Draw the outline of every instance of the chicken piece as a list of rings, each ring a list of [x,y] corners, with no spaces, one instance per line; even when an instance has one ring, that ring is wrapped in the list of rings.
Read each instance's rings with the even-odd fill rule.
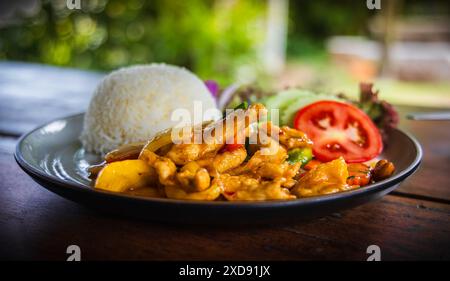
[[[260,120],[260,116],[262,116],[262,118],[266,118],[267,116],[267,110],[265,106],[263,104],[259,103],[255,103],[251,104],[247,110],[247,111],[251,111],[251,114],[254,114],[258,121]]]
[[[268,180],[279,181],[282,187],[291,188],[296,184],[295,177],[300,169],[300,164],[292,165],[282,163],[282,168],[278,168],[277,165],[270,165],[272,164],[264,165],[260,165],[258,169],[254,172],[248,171],[243,171],[240,169],[234,169],[228,172],[227,175],[238,176],[247,176],[259,180]],[[272,167],[275,167],[277,169],[275,171],[271,170]]]
[[[222,153],[217,154],[214,158],[212,162],[213,170],[219,173],[220,173],[224,172],[233,168],[235,168],[242,164],[245,160],[247,156],[246,148],[242,147],[241,148],[233,150],[234,151],[226,151]]]
[[[181,128],[178,134],[179,141],[183,141],[180,143],[176,143],[172,145],[165,151],[162,152],[177,165],[184,165],[191,161],[195,161],[209,153],[213,154],[213,153],[221,148],[222,144],[215,142],[210,142],[206,143],[204,140],[203,135],[206,128],[209,128],[213,125],[205,123],[202,126],[201,131],[196,130],[201,129],[193,126],[191,127]],[[171,134],[175,133],[175,137],[178,132],[172,131]],[[189,135],[186,136],[186,128]],[[187,136],[187,142],[185,141]],[[172,139],[173,141],[173,134]]]
[[[227,200],[233,201],[236,200],[267,200],[290,199],[296,198],[294,195],[290,194],[289,190],[282,187],[280,181],[261,181],[246,175],[233,176],[225,174],[214,180],[218,184],[223,186],[223,194]]]
[[[132,189],[136,189],[150,186],[156,184],[157,177],[155,170],[144,161],[140,160],[126,160],[109,163],[100,171],[95,183],[95,188],[116,192],[123,192]]]
[[[313,143],[307,136],[306,134],[299,130],[294,129],[287,126],[284,126],[280,128],[279,139],[280,143],[284,146],[289,150],[295,148],[312,147]]]
[[[299,197],[305,197],[330,194],[355,188],[347,184],[348,173],[346,161],[342,157],[335,160],[325,163],[320,164],[300,178],[297,184],[293,187],[292,192]]]
[[[148,150],[143,150],[139,158],[144,161],[149,165],[154,168],[158,177],[160,183],[164,185],[174,185],[176,182],[176,177],[175,179],[177,169],[175,163],[171,159],[164,157],[160,156]]]
[[[273,174],[277,174],[278,168],[275,166],[282,163],[287,159],[287,151],[274,140],[270,138],[268,146],[261,146],[260,150],[256,151],[246,164],[232,171],[233,174],[241,174],[250,172],[258,175],[264,178],[265,176],[265,172],[273,169],[275,170],[269,173]],[[267,178],[273,178],[273,176],[267,176]],[[263,150],[266,149],[266,151]]]
[[[233,175],[252,174],[253,177],[258,178],[275,178],[284,174],[285,167],[281,164],[286,160],[287,156],[287,151],[274,140],[270,139],[268,145],[264,146],[259,146],[266,149],[266,153],[265,154],[263,149],[256,151],[246,164],[235,168],[228,171],[229,174]],[[279,165],[284,167],[278,167]],[[268,151],[271,153],[267,153]]]
[[[196,190],[201,191],[207,189],[210,185],[211,180],[208,171],[204,168],[200,168],[196,173],[194,179],[194,185],[196,188]]]
[[[286,170],[286,168],[290,165],[287,163],[280,163],[282,164],[266,162],[262,162],[257,166],[255,167],[254,172],[258,177],[265,179],[274,179],[279,178],[283,176]]]
[[[286,162],[280,164],[266,163],[260,164],[254,173],[254,175],[258,178],[265,180],[276,180],[280,182],[283,187],[291,188],[297,182],[293,179],[296,175],[300,168],[301,164],[299,163],[292,165]]]
[[[215,152],[220,149],[223,145],[207,144],[198,144],[192,143],[190,144],[176,144],[172,146],[172,147],[166,155],[170,159],[177,165],[184,165],[190,162],[195,161],[203,157],[209,153]]]
[[[285,126],[280,128],[271,122],[268,122],[260,126],[260,133],[264,133],[268,136],[279,140],[279,143],[284,146],[288,150],[292,150],[290,149],[297,148],[312,147],[313,143],[307,136],[306,134],[299,130]]]
[[[245,137],[247,133],[247,129],[250,124],[258,120],[259,113],[265,110],[264,106],[260,104],[253,104],[245,111],[238,111],[228,115],[223,119],[218,121],[203,128],[202,144],[194,143],[194,133],[191,137],[191,143],[176,144],[172,146],[166,156],[172,160],[176,165],[184,165],[190,162],[203,158],[207,155],[213,155],[219,151],[223,147],[225,143],[233,143],[233,141],[239,139],[239,136]]]
[[[264,162],[269,163],[269,162],[275,164],[284,162],[287,158],[287,150],[281,146],[274,140],[270,139],[268,145],[264,145],[252,156],[248,162],[248,166],[250,169],[259,165]]]
[[[176,186],[170,185],[165,186],[164,188],[166,195],[168,198],[184,200],[204,200],[211,201],[217,199],[221,194],[223,189],[222,186],[216,184],[212,184],[209,188],[202,191],[194,192],[188,192]]]
[[[202,168],[197,162],[193,161],[188,163],[181,168],[180,172],[176,174],[176,177],[181,186],[187,191],[202,191],[206,189],[210,186],[210,176],[207,170],[204,168]]]
[[[282,186],[285,187],[290,188],[294,186],[297,182],[295,179],[299,173],[302,164],[298,163],[291,165],[287,163],[283,163],[284,166],[285,164],[285,170],[283,175],[281,179]]]

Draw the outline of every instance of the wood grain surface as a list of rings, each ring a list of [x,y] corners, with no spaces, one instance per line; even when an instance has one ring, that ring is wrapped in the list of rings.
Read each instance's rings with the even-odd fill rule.
[[[97,212],[57,196],[38,185],[19,168],[12,157],[18,135],[43,122],[75,112],[83,111],[96,84],[103,75],[75,70],[19,63],[0,63],[0,174],[0,259],[38,259],[65,260],[67,256],[65,252],[68,245],[75,244],[82,248],[82,260],[289,260],[332,259],[367,260],[366,248],[373,244],[380,246],[383,260],[450,259],[450,191],[450,122],[422,122],[402,120],[401,126],[418,138],[424,148],[424,159],[419,171],[403,183],[400,188],[379,200],[356,208],[319,219],[288,224],[252,227],[216,227],[164,224],[119,217]],[[421,111],[426,109],[401,107],[402,116],[409,111]]]

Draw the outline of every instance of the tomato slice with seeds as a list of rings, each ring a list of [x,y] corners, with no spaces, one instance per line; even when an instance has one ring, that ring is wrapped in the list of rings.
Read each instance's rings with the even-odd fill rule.
[[[349,163],[354,163],[363,162],[374,158],[381,153],[383,148],[382,139],[378,129],[369,117],[363,111],[356,107],[347,103],[332,101],[320,101],[309,105],[298,111],[294,119],[294,127],[306,133],[313,142],[313,151],[316,158],[324,162],[326,162],[336,159],[341,156]]]

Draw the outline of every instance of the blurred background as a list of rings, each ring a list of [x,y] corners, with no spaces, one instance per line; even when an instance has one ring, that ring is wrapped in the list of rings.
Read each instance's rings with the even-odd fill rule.
[[[31,62],[105,72],[127,65],[157,62],[164,62],[187,67],[204,79],[215,79],[223,88],[232,83],[257,83],[261,86],[278,89],[290,86],[300,86],[331,93],[343,93],[356,97],[359,81],[372,81],[380,91],[383,98],[397,104],[403,104],[434,107],[450,107],[450,2],[446,0],[391,0],[369,1],[375,5],[367,5],[367,0],[323,0],[319,1],[297,0],[188,0],[131,0],[127,1],[113,0],[24,0],[8,1],[0,0],[0,60]]]

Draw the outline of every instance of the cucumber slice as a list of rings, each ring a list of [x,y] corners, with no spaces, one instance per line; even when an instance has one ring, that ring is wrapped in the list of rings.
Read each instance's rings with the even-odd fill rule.
[[[271,109],[279,109],[280,119],[282,115],[283,117],[283,112],[291,103],[296,101],[296,100],[315,95],[313,92],[306,90],[292,88],[294,89],[290,89],[284,90],[274,95],[267,98],[262,102],[266,107],[268,111],[269,119],[270,117],[270,113]]]
[[[317,101],[326,100],[340,101],[345,102],[345,100],[339,98],[334,96],[323,94],[314,94],[307,97],[297,99],[291,103],[285,108],[281,114],[280,123],[283,125],[293,126],[293,120],[295,116],[296,113],[302,108]]]
[[[264,102],[267,108],[276,109],[280,109],[286,107],[293,100],[295,100],[301,97],[309,96],[315,94],[312,92],[307,90],[295,89],[288,89],[280,92],[275,95],[268,97]]]

